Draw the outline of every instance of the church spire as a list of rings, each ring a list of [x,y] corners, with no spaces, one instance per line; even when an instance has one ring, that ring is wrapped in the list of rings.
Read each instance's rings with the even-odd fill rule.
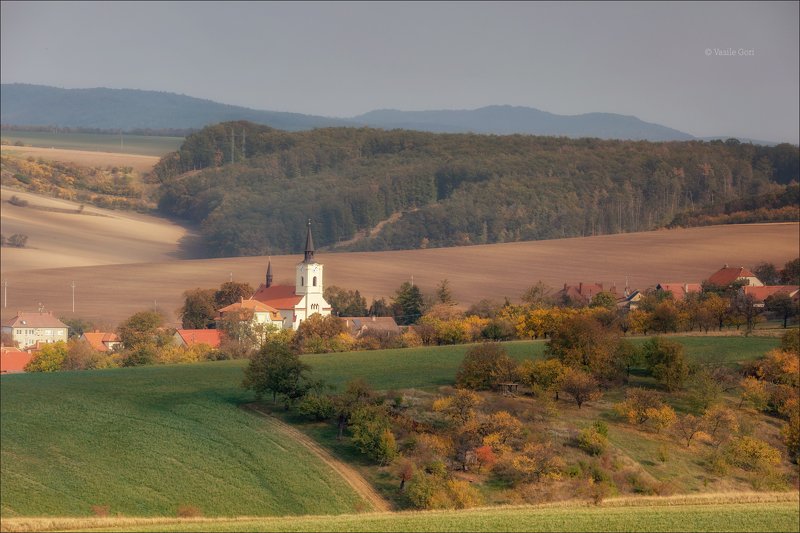
[[[309,218],[307,225],[307,234],[305,248],[305,252],[304,263],[315,263],[314,254],[314,247],[312,235],[311,230],[311,221]]]
[[[269,288],[272,284],[273,278],[271,266],[271,257],[268,261],[268,266],[266,274],[266,285],[265,283],[266,288]]]

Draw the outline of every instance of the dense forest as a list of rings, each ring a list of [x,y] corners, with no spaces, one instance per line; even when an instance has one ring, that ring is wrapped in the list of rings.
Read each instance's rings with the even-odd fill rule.
[[[437,134],[404,130],[383,131],[366,128],[329,128],[290,133],[242,121],[214,125],[189,135],[179,151],[163,157],[150,178],[160,184],[160,210],[200,224],[210,256],[259,255],[269,253],[294,253],[301,249],[306,218],[314,219],[318,246],[351,250],[405,249],[557,238],[649,230],[691,219],[694,214],[722,214],[732,206],[761,198],[772,205],[793,197],[788,186],[798,181],[799,148],[786,144],[770,147],[741,143],[737,140],[672,142],[622,141],[513,135]],[[391,217],[378,231],[368,231]],[[798,219],[789,209],[788,219]]]

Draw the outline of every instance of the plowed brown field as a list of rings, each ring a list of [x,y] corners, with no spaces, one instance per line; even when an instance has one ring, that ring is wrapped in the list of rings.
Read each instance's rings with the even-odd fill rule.
[[[360,290],[369,301],[374,297],[391,297],[402,282],[411,279],[429,294],[440,280],[449,278],[455,298],[465,307],[483,298],[516,300],[525,289],[539,280],[556,289],[565,283],[598,282],[623,288],[627,279],[631,287],[643,289],[659,282],[700,282],[724,264],[752,266],[764,260],[780,265],[798,256],[800,226],[795,223],[720,226],[543,241],[422,250],[362,253],[317,253],[318,260],[325,265],[325,284]],[[58,315],[71,316],[71,281],[75,281],[75,316],[113,324],[140,310],[157,307],[177,322],[175,311],[181,304],[183,290],[199,287],[215,287],[231,278],[257,286],[264,278],[267,257],[252,257],[178,261],[178,242],[186,231],[165,221],[162,226],[154,219],[104,217],[31,211],[40,224],[38,235],[31,233],[28,250],[2,248],[2,279],[8,281],[7,306],[2,308],[2,317],[12,316],[17,310],[35,310],[39,302]],[[294,266],[303,256],[293,255],[272,257],[275,282],[294,284]],[[3,233],[7,235],[7,216],[16,213],[3,203]],[[36,261],[25,261],[24,254],[38,254]],[[90,219],[101,227],[79,226]]]

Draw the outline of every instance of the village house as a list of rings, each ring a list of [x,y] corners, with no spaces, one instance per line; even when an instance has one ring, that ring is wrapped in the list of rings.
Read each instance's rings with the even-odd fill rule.
[[[393,317],[379,317],[371,316],[369,317],[338,317],[342,320],[344,320],[350,334],[357,338],[367,335],[371,335],[383,337],[390,337],[401,333],[400,327],[398,326]]]
[[[667,282],[665,283],[660,283],[656,285],[656,290],[663,292],[670,292],[675,301],[685,301],[689,295],[694,293],[698,294],[702,292],[701,284],[697,283],[691,283]]]
[[[177,329],[173,337],[173,345],[186,348],[201,344],[205,344],[213,348],[219,348],[221,341],[221,331],[214,329]]]
[[[612,286],[609,290],[604,289],[603,283],[587,283],[579,282],[579,285],[569,285],[565,283],[562,289],[554,294],[556,301],[576,305],[589,305],[594,297],[599,293],[604,291],[610,293],[616,300],[618,297],[616,286]]]
[[[304,259],[296,265],[295,286],[281,285],[273,285],[271,262],[268,263],[265,283],[260,285],[251,299],[265,304],[277,311],[281,318],[282,327],[297,330],[302,322],[313,314],[318,313],[323,316],[329,316],[331,312],[331,305],[323,298],[323,275],[324,265],[316,261],[310,221],[308,222]]]
[[[21,350],[41,343],[50,343],[68,340],[68,327],[49,312],[20,312],[14,317],[2,323],[2,333],[9,333]]]
[[[96,351],[105,353],[112,352],[121,347],[122,343],[116,333],[110,332],[101,332],[97,330],[91,332],[85,332],[81,335],[80,340],[88,343],[90,347]]]
[[[25,366],[32,360],[33,355],[25,351],[15,347],[0,347],[0,373],[9,373],[24,372]]]
[[[765,285],[749,270],[742,266],[738,267],[730,267],[726,264],[719,270],[713,274],[707,279],[707,283],[714,286],[726,288],[740,281],[747,285],[754,287],[760,287]]]
[[[777,285],[773,286],[744,286],[739,291],[745,296],[753,297],[753,307],[758,308],[764,308],[766,299],[771,296],[780,293],[786,293],[794,301],[800,300],[800,286],[782,285]]]
[[[252,325],[260,324],[273,325],[280,329],[284,327],[283,324],[284,320],[277,309],[259,301],[250,299],[251,300],[243,300],[222,308],[219,311],[219,315],[216,320],[218,324],[217,329],[220,329],[219,322],[229,316],[239,316],[252,313]]]

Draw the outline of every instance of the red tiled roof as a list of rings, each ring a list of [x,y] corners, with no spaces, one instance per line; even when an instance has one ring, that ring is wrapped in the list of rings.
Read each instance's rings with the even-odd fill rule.
[[[304,295],[295,295],[295,286],[289,286],[275,285],[268,287],[262,284],[251,298],[251,300],[256,300],[266,304],[276,309],[293,309],[302,299]]]
[[[83,337],[95,351],[107,352],[110,348],[107,343],[116,343],[120,342],[119,336],[112,332],[84,332]]]
[[[733,283],[741,278],[745,278],[752,277],[757,279],[754,273],[743,267],[730,267],[726,266],[717,271],[708,278],[708,283],[718,286],[725,287]]]
[[[214,329],[178,329],[176,331],[187,346],[192,346],[198,344],[206,344],[214,348],[218,348],[221,340],[221,331]]]
[[[254,300],[243,300],[243,301],[235,303],[220,309],[218,313],[222,314],[241,309],[251,309],[254,313],[256,312],[269,313],[271,320],[275,320],[280,321],[281,319],[277,309],[260,301]]]
[[[393,317],[338,317],[341,319],[346,321],[346,325],[350,328],[351,332],[356,333],[367,330],[380,331],[386,331],[399,333],[400,329]]]
[[[605,290],[613,295],[616,295],[616,288],[604,289],[603,284],[601,283],[584,283],[582,282],[577,285],[569,285],[565,284],[563,288],[555,294],[559,297],[568,297],[573,300],[578,301],[588,302],[599,293]]]
[[[702,291],[701,283],[687,283],[669,282],[667,283],[658,283],[657,288],[661,290],[671,292],[674,300],[678,301],[681,300],[685,300],[687,295],[691,293],[698,293]]]
[[[25,367],[33,357],[33,355],[14,347],[2,347],[0,350],[0,373],[23,372]]]
[[[744,294],[753,297],[755,302],[764,302],[768,297],[781,292],[787,293],[789,296],[793,297],[797,295],[800,290],[800,286],[790,286],[747,286],[743,287]]]
[[[19,312],[16,316],[6,320],[2,325],[9,327],[19,327],[23,326],[33,328],[65,328],[69,327],[55,317],[49,312]]]

